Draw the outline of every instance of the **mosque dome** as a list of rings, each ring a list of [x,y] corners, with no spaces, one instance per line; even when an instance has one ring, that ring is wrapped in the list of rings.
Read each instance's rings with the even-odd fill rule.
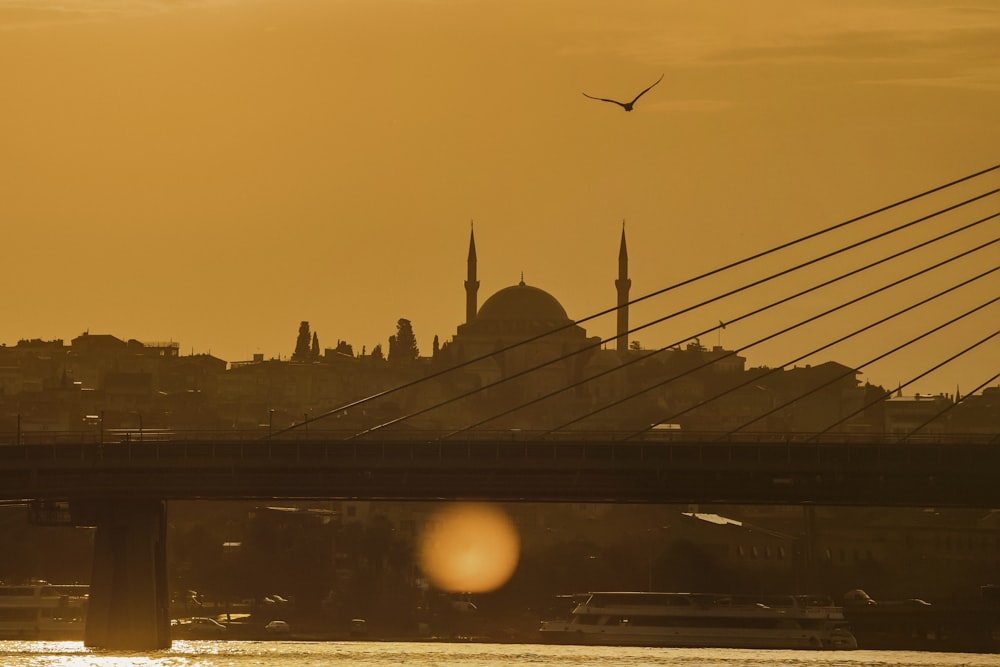
[[[501,289],[484,302],[477,315],[477,321],[508,322],[531,322],[552,325],[563,325],[571,322],[565,310],[554,296],[541,289],[527,285],[523,281],[516,285]]]

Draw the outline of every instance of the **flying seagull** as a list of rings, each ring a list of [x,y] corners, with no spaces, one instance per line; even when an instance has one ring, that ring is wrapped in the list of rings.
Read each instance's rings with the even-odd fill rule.
[[[638,99],[661,81],[664,75],[662,73],[661,77],[655,82],[637,95],[629,102],[621,102],[616,100],[596,97],[583,93],[584,96],[591,99],[613,103],[623,107],[626,112],[632,111],[634,105],[638,100]]]

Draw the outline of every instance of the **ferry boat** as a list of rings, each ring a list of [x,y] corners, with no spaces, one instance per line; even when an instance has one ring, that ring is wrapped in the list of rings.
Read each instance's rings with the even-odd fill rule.
[[[849,629],[842,609],[824,596],[800,595],[757,597],[721,594],[651,592],[593,592],[573,596],[575,603],[568,619],[543,621],[539,630],[544,642],[624,646],[848,650],[857,648],[857,641]]]
[[[0,585],[0,639],[63,640],[83,640],[89,589],[88,585],[56,585],[43,581],[35,581],[22,585]]]

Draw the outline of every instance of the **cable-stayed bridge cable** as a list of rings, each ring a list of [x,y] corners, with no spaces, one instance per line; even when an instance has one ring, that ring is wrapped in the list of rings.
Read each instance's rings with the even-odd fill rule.
[[[559,430],[613,407],[689,373],[771,339],[879,293],[997,243],[999,238],[985,243],[858,297],[794,325],[730,352],[712,361],[634,393],[563,424],[551,430]],[[719,328],[714,326],[682,338],[647,354],[629,359],[616,366],[594,374],[485,419],[443,436],[447,438],[478,427],[519,410],[637,363],[640,363],[685,341],[701,337]],[[1000,215],[997,213],[967,225],[866,265],[729,320],[726,325],[741,321],[894,259]],[[498,385],[502,382],[530,373],[538,367],[534,367],[443,402],[442,404],[465,398],[480,390]],[[427,412],[437,405],[388,423],[396,423],[406,418]],[[560,361],[580,352],[574,352],[548,362]]]
[[[867,325],[767,370],[725,390],[661,419],[657,423],[670,422],[681,416],[749,385],[758,383],[762,379],[780,372],[787,367],[837,345],[856,336],[871,330],[887,322],[1000,270],[1000,266],[990,269],[910,305]],[[735,354],[755,346],[802,324],[816,320],[832,312],[827,311],[785,330],[758,340],[730,353]],[[716,363],[717,360],[712,360],[668,379],[644,390],[646,391],[663,386],[678,378]],[[728,436],[770,414],[770,413],[758,417],[727,434]],[[637,437],[648,431],[650,427],[629,434],[625,440]],[[856,302],[885,290],[880,287],[876,292],[859,297]],[[575,421],[557,427],[564,428]],[[638,394],[633,394],[628,399],[635,398]]]
[[[948,364],[987,342],[1000,334],[1000,330],[997,330],[919,374],[899,385],[895,392],[917,381]],[[804,441],[808,442],[812,441],[855,416],[862,413],[868,408],[880,402],[891,395],[892,391],[888,391],[876,400],[866,403],[862,407],[839,419],[825,428],[813,434]],[[998,301],[1000,297],[996,297],[989,302],[961,316],[963,317],[992,303]]]
[[[875,235],[752,282],[629,330],[627,335],[734,295],[861,246],[925,221],[942,213],[967,204],[1000,191],[998,189],[929,215],[916,219]],[[579,348],[571,352],[561,355],[427,407],[366,429],[350,437],[357,438],[402,422],[478,393],[532,373],[540,369],[594,349],[619,337],[616,335]],[[1000,216],[1000,213],[994,213],[857,269],[786,298],[727,321],[723,326],[737,322],[836,282],[972,228]],[[687,340],[700,337],[715,330],[719,327],[711,327],[635,359],[627,361],[618,367],[607,370],[539,397],[531,401],[444,436],[446,438],[479,426],[605,375],[664,351]],[[477,359],[488,358],[501,353],[502,350]],[[998,241],[994,240],[972,250],[977,250]],[[941,263],[953,261],[968,252]]]
[[[899,345],[868,360],[844,373],[838,375],[821,384],[810,389],[752,419],[725,433],[722,437],[728,437],[759,421],[836,382],[854,374],[858,371],[899,351],[999,301],[1000,297],[995,297],[959,315],[910,339]],[[911,380],[907,384],[911,383],[928,373],[925,373]],[[958,357],[952,357],[949,362]]]
[[[996,373],[990,378],[971,390],[971,392],[964,397],[960,397],[956,395],[954,402],[949,403],[947,406],[901,437],[896,442],[903,443],[929,425],[933,423],[963,403],[971,396],[982,390],[1000,377],[1000,373]],[[996,425],[997,430],[996,437],[1000,439],[1000,425]]]
[[[442,376],[453,371],[513,349],[539,340],[545,337],[614,312],[626,305],[632,305],[721,273],[856,223],[882,213],[1000,169],[1000,163],[902,199],[860,215],[724,265],[656,291],[644,295],[627,302],[525,339],[492,352],[460,363],[422,377],[344,404],[269,435],[268,437],[296,429],[317,421]],[[994,190],[972,200],[968,200],[959,205],[963,205],[998,192]],[[938,212],[942,213],[956,207],[951,207]]]
[[[761,375],[756,375],[715,395],[700,401],[680,411],[662,418],[658,422],[670,422],[685,414],[746,386],[757,383],[763,378],[781,371],[786,367],[861,334],[997,271],[1000,267],[995,267],[965,280],[845,335],[835,340],[820,346],[770,369]],[[887,285],[803,321],[730,352],[718,358],[694,367],[588,413],[560,425],[549,432],[560,430],[589,417],[633,399],[642,394],[665,385],[679,378],[707,367],[728,356],[733,355],[839,310],[937,268],[940,264],[928,268]],[[743,425],[728,434],[733,433],[772,413],[766,413]],[[628,435],[625,440],[637,437],[650,429],[648,427]]]

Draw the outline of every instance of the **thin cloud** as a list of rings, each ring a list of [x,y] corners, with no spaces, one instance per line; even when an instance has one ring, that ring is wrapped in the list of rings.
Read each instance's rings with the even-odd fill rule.
[[[105,21],[127,16],[153,15],[173,11],[202,8],[212,6],[234,4],[240,0],[20,0],[0,0],[0,30],[36,27],[56,24]]]
[[[708,67],[763,64],[791,64],[818,62],[898,62],[949,59],[1000,58],[1000,11],[995,7],[976,6],[924,5],[916,10],[910,0],[852,3],[852,8],[836,3],[802,3],[779,0],[751,4],[724,13],[713,3],[680,6],[668,4],[630,15],[617,13],[612,17],[588,15],[578,17],[568,30],[567,45],[560,50],[564,55],[589,56],[610,54],[644,63],[667,63],[676,67]]]
[[[1000,92],[1000,68],[971,72],[958,76],[891,78],[863,81],[858,83],[884,86],[891,85],[906,87],[945,88],[989,92]]]
[[[806,64],[838,63],[869,66],[857,69],[856,83],[932,86],[988,91],[1000,89],[1000,37],[1000,29],[954,29],[936,32],[902,33],[887,31],[852,32],[826,36],[806,44],[736,49],[716,54],[702,62],[702,66],[762,65],[795,66]],[[880,69],[886,72],[886,76],[871,76]],[[900,68],[904,68],[908,73],[900,76]]]
[[[959,57],[971,59],[996,57],[1000,52],[1000,26],[993,29],[954,29],[938,31],[918,31],[904,32],[888,30],[859,30],[819,36],[806,40],[778,45],[757,46],[721,51],[706,58],[705,62],[733,64],[852,61],[885,62],[899,61],[906,62],[938,62],[943,58],[953,59]]]

